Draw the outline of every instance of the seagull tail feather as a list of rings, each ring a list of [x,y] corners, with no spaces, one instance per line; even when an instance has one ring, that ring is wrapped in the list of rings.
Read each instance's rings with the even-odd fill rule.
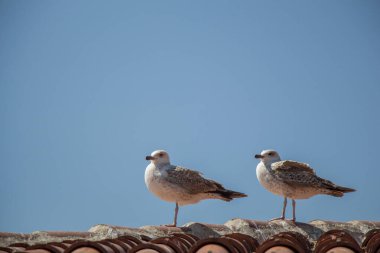
[[[221,199],[228,202],[234,199],[234,198],[238,198],[247,197],[247,195],[246,194],[234,191],[225,189],[221,190],[216,190],[208,193],[216,194],[221,197]]]
[[[333,188],[328,190],[332,190],[327,194],[337,197],[341,197],[345,194],[343,193],[355,192],[356,190],[351,188],[339,186],[333,186],[335,187],[331,187]]]
[[[352,188],[345,187],[339,186],[335,187],[338,188],[336,189],[344,193],[353,192],[357,191],[356,190]]]

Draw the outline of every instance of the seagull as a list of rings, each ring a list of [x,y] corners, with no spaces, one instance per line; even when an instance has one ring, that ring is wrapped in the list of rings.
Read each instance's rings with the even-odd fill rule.
[[[165,150],[157,150],[145,158],[151,162],[145,169],[145,183],[149,191],[164,201],[173,202],[175,203],[174,223],[166,226],[173,227],[177,227],[177,217],[179,206],[194,204],[205,199],[220,199],[228,202],[235,198],[247,197],[247,195],[242,193],[233,191],[226,189],[218,182],[204,178],[200,172],[177,166],[170,164],[169,155]]]
[[[273,220],[285,219],[285,212],[288,198],[292,198],[293,216],[292,222],[296,221],[295,213],[296,199],[306,199],[318,194],[324,194],[336,197],[342,197],[346,193],[355,191],[355,189],[339,186],[328,180],[318,177],[313,169],[308,164],[289,160],[282,160],[277,152],[273,150],[264,150],[260,154],[256,154],[254,158],[261,159],[256,169],[257,177],[261,185],[269,191],[277,195],[283,196],[284,200],[282,212],[282,216]]]

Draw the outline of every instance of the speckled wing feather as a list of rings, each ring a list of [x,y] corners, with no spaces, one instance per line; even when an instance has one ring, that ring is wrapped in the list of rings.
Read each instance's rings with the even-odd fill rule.
[[[272,171],[273,175],[282,181],[286,183],[300,185],[316,187],[320,187],[323,179],[320,178],[316,175],[314,170],[307,164],[294,161],[284,160],[286,161],[280,161],[272,164]]]
[[[342,197],[344,192],[349,192],[356,191],[353,189],[339,186],[328,180],[321,178],[316,175],[314,170],[307,164],[294,161],[285,160],[278,162],[272,164],[273,174],[275,176],[282,181],[290,185],[294,185],[306,187],[312,187],[316,188],[330,190],[332,196]]]
[[[203,178],[200,172],[192,170],[177,166],[172,166],[172,168],[167,171],[168,175],[165,180],[182,188],[186,190],[188,193],[193,194],[204,193],[213,191],[218,190],[224,190],[224,187],[220,184],[212,180],[207,179]]]
[[[272,169],[279,172],[288,172],[292,173],[303,172],[313,174],[315,174],[315,172],[308,164],[295,161],[287,160],[283,160],[285,161],[280,161],[272,164]]]

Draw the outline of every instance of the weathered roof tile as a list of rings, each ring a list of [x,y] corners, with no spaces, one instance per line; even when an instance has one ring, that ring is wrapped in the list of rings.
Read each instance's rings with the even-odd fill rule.
[[[293,253],[291,252],[307,253],[311,252],[320,253],[342,252],[375,253],[380,252],[380,223],[368,221],[335,222],[331,221],[313,221],[309,223],[293,223],[289,221],[273,221],[269,222],[241,219],[233,219],[222,225],[189,222],[182,227],[150,226],[135,228],[107,225],[96,225],[87,232],[54,232],[38,231],[30,234],[0,233],[0,253],[16,253],[20,252],[35,253],[128,253],[133,252],[144,253],[178,253],[195,252],[200,253],[212,251],[217,252],[247,253],[254,252]]]

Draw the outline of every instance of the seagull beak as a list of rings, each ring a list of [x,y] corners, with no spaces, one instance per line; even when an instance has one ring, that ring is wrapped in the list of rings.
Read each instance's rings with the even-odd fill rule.
[[[152,156],[146,156],[146,158],[144,159],[149,160],[154,160],[156,159]]]
[[[257,160],[258,159],[264,158],[265,157],[259,154],[257,154],[254,156]]]

